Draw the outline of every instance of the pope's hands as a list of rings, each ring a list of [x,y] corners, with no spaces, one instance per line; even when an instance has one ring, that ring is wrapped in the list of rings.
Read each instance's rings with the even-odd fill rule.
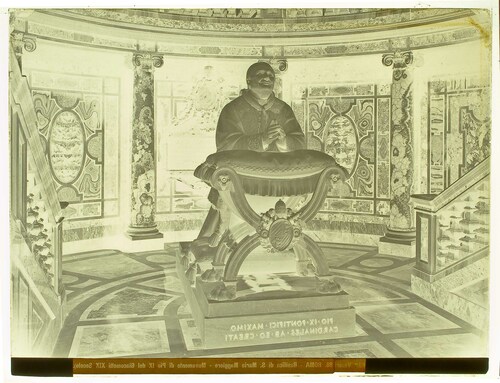
[[[277,141],[277,143],[281,145],[285,145],[286,143],[286,134],[282,127],[277,123],[273,120],[268,130],[268,131],[263,134],[263,143],[265,147],[269,146],[272,142]]]

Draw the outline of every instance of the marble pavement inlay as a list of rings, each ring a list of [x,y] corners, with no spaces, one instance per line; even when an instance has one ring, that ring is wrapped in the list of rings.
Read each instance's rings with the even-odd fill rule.
[[[391,304],[371,306],[363,306],[357,307],[357,314],[374,326],[378,330],[385,334],[404,332],[457,328],[458,326],[452,322],[436,314],[432,311],[418,303],[403,303],[399,304]]]
[[[76,272],[102,278],[108,278],[108,279],[130,275],[132,269],[134,273],[151,270],[151,268],[122,254],[118,254],[116,255],[112,255],[101,258],[97,258],[89,260],[74,261],[63,266],[64,270]]]
[[[101,299],[85,311],[86,315],[85,319],[101,319],[120,318],[134,316],[146,316],[161,315],[164,309],[174,297],[168,295],[131,288],[127,287],[119,290]]]
[[[356,336],[346,339],[337,339],[326,342],[312,341],[301,344],[277,345],[271,344],[221,350],[205,349],[193,320],[191,310],[184,300],[182,290],[169,254],[165,252],[153,253],[122,253],[118,251],[98,256],[85,252],[83,259],[75,257],[64,265],[64,278],[74,288],[88,286],[70,296],[69,316],[74,319],[66,322],[53,357],[120,357],[148,355],[168,356],[289,357],[453,357],[486,355],[487,343],[478,336],[479,332],[461,321],[412,294],[408,286],[395,282],[394,276],[409,282],[410,262],[395,262],[389,267],[386,257],[373,253],[373,248],[328,245],[323,248],[330,261],[338,265],[332,269],[350,296],[357,313]],[[87,285],[90,280],[96,283],[95,287]],[[384,270],[374,275],[373,270]]]
[[[146,322],[121,323],[78,327],[75,336],[69,355],[70,358],[79,357],[90,357],[94,358],[105,357],[116,357],[169,352],[170,348],[164,321],[150,321]]]
[[[434,357],[438,355],[441,357],[456,357],[487,356],[487,348],[485,340],[473,334],[456,334],[452,335],[432,336],[400,339],[393,341],[404,349],[413,353],[421,357]]]

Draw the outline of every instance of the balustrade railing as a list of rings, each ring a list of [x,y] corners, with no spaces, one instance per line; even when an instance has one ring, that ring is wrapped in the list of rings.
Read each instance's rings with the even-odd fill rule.
[[[11,212],[33,255],[47,277],[48,282],[58,296],[62,296],[64,292],[62,280],[62,222],[64,218],[64,209],[68,204],[58,200],[56,190],[52,179],[44,147],[38,132],[36,115],[27,79],[22,75],[18,62],[12,49],[10,49],[10,98],[11,142]]]
[[[417,236],[416,247],[416,264],[415,268],[419,276],[432,282],[461,268],[474,260],[486,255],[489,247],[490,205],[490,162],[489,157],[484,160],[471,171],[451,185],[441,193],[436,195],[430,194],[413,195],[412,199],[416,213]]]

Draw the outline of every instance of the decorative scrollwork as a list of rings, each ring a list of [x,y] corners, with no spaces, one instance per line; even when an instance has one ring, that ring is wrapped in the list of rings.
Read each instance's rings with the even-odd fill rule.
[[[279,72],[285,72],[288,68],[288,60],[285,58],[279,58],[273,57],[275,58],[265,59],[259,60],[259,61],[269,63],[277,75],[279,75],[278,71]]]
[[[232,183],[229,174],[227,174],[223,173],[218,176],[217,181],[220,188],[220,190],[225,191],[230,189]]]
[[[142,62],[143,56],[142,54],[134,54],[132,60],[134,66],[139,67],[140,67]]]
[[[279,70],[279,71],[284,72],[287,70],[288,66],[288,61],[285,59],[278,59],[277,62],[278,65],[277,66]]]
[[[152,58],[153,65],[155,68],[159,68],[162,67],[164,62],[163,57],[162,55],[153,55]]]
[[[36,38],[31,36],[24,36],[23,40],[24,44],[24,48],[27,52],[31,52],[35,51],[36,47],[37,47],[36,42]]]
[[[406,70],[407,66],[413,63],[413,53],[410,51],[400,52],[402,51],[397,51],[393,53],[383,54],[382,61],[383,65],[388,66],[393,66],[393,77],[395,81],[407,78]]]
[[[388,53],[390,54],[384,54],[382,58],[382,62],[384,65],[385,66],[392,66],[394,62],[394,54],[392,53]]]

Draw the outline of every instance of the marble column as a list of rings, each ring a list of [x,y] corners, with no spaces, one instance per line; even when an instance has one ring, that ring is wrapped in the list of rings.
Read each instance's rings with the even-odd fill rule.
[[[404,257],[415,257],[415,230],[414,213],[410,198],[413,189],[414,179],[414,162],[415,158],[413,132],[414,128],[413,111],[413,84],[412,69],[413,55],[411,51],[399,52],[384,54],[382,60],[384,65],[392,68],[393,73],[391,91],[392,96],[391,111],[392,120],[391,127],[391,188],[390,217],[386,235],[380,239],[379,252]]]
[[[162,238],[163,234],[159,232],[155,220],[156,198],[156,171],[154,109],[154,69],[163,66],[163,59],[161,55],[149,53],[135,53],[133,57],[134,70],[132,135],[131,150],[132,154],[131,165],[131,221],[126,235],[133,240]]]
[[[14,53],[18,62],[22,74],[22,56],[25,51],[29,52],[33,52],[36,48],[36,37],[27,35],[23,32],[13,31],[11,34],[11,42]]]

